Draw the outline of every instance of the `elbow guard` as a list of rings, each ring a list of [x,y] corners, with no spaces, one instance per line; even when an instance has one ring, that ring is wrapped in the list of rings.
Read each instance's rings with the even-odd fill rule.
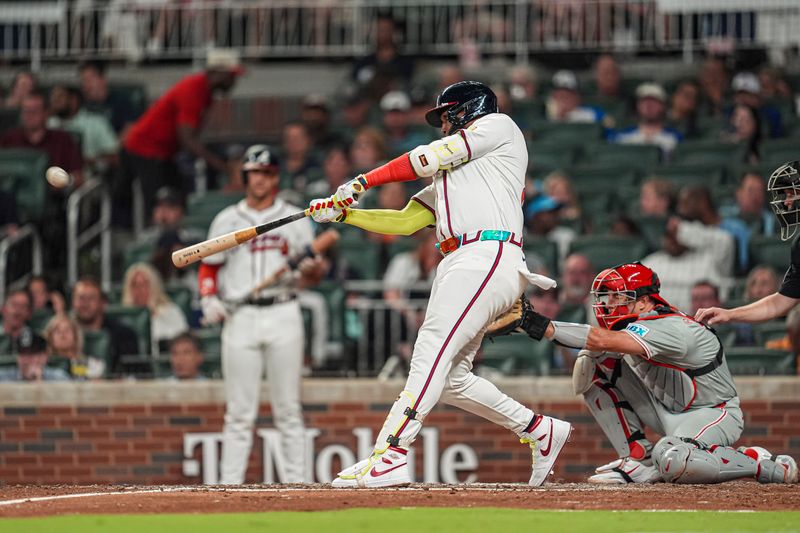
[[[461,135],[452,135],[418,147],[409,153],[409,158],[416,174],[421,177],[432,177],[438,170],[449,170],[469,160],[469,150],[464,139]]]
[[[589,325],[564,322],[553,321],[554,333],[552,340],[562,345],[573,348],[584,348],[586,344],[591,327]]]

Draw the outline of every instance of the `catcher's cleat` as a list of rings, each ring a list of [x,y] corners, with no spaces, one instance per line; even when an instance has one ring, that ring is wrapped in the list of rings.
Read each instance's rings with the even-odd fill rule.
[[[537,415],[536,419],[528,430],[521,435],[520,442],[529,444],[532,451],[532,475],[528,483],[532,486],[541,486],[552,472],[554,464],[563,447],[569,440],[573,429],[571,424],[565,421],[547,416]]]
[[[770,460],[782,466],[785,470],[784,479],[784,483],[798,483],[798,467],[796,462],[790,455],[772,455],[769,451],[762,447],[755,446],[749,447],[742,446],[736,450],[752,458],[758,462],[765,460]]]
[[[373,455],[367,459],[361,461],[341,471],[331,484],[335,488],[377,488],[408,485],[412,482],[407,460],[407,450],[391,446],[385,452]]]
[[[589,483],[604,484],[652,483],[663,480],[657,468],[652,465],[648,465],[631,458],[621,458],[599,467],[595,470],[595,474],[588,478]]]

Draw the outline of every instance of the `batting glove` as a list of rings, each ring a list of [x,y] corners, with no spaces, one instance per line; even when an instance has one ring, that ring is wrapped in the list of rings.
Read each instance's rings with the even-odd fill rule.
[[[342,222],[346,216],[346,210],[335,206],[333,195],[332,197],[312,200],[309,204],[310,215],[314,221],[319,223]]]
[[[366,190],[367,182],[363,174],[339,186],[332,199],[335,205],[341,208],[351,208],[357,206],[359,198]]]
[[[201,308],[204,320],[206,324],[215,324],[220,323],[226,319],[228,315],[227,310],[223,302],[215,295],[201,297]]]

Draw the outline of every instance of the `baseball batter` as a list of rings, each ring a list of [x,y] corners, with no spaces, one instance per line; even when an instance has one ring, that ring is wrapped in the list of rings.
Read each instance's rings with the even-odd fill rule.
[[[414,346],[408,379],[377,437],[373,455],[342,471],[334,481],[333,487],[382,487],[407,484],[413,479],[406,460],[406,453],[418,434],[426,416],[440,399],[483,417],[514,432],[532,448],[533,468],[530,485],[542,485],[572,430],[570,423],[535,413],[471,372],[473,359],[480,346],[486,324],[513,304],[528,283],[551,289],[555,281],[527,272],[521,247],[523,226],[521,206],[528,151],[521,131],[509,117],[498,112],[496,96],[487,86],[476,82],[460,82],[446,88],[426,116],[429,125],[440,127],[444,138],[419,147],[381,167],[342,185],[332,197],[311,202],[312,217],[319,222],[344,222],[370,231],[392,234],[410,234],[434,224],[444,258],[437,269],[425,318]],[[432,177],[432,183],[415,196],[402,211],[352,209],[365,189],[389,182],[408,181]]]
[[[310,220],[304,219],[261,235],[243,245],[204,259],[199,271],[202,312],[207,323],[224,322],[222,333],[222,364],[226,398],[220,480],[221,484],[243,484],[251,448],[253,427],[258,411],[260,387],[265,368],[270,382],[271,402],[275,426],[281,432],[285,471],[276,473],[282,482],[303,482],[305,477],[304,424],[300,401],[300,387],[304,342],[303,321],[293,286],[279,283],[253,293],[253,289],[287,265],[288,258],[307,249],[314,237]],[[265,145],[256,145],[246,151],[242,173],[246,188],[246,198],[216,215],[209,229],[209,239],[249,226],[262,224],[300,211],[276,197],[279,179],[278,161],[273,151]]]
[[[589,409],[619,455],[619,459],[598,468],[589,481],[599,483],[646,483],[660,481],[683,483],[715,483],[751,476],[764,483],[797,482],[798,470],[795,460],[786,455],[773,456],[761,448],[737,450],[731,447],[743,431],[743,417],[734,383],[726,362],[722,345],[714,331],[677,310],[661,297],[658,275],[637,261],[601,271],[592,284],[593,306],[599,327],[561,322],[551,322],[532,310],[525,323],[535,325],[531,331],[545,331],[545,337],[570,347],[583,348],[575,365],[573,379],[576,394],[582,394]],[[664,436],[653,446],[644,435],[645,425]]]

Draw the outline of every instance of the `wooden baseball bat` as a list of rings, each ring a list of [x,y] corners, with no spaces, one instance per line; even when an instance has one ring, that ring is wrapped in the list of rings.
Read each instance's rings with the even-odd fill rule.
[[[189,246],[173,252],[172,257],[173,264],[178,268],[182,268],[215,254],[227,250],[252,239],[259,235],[287,224],[305,218],[311,212],[307,209],[268,223],[239,230]]]

